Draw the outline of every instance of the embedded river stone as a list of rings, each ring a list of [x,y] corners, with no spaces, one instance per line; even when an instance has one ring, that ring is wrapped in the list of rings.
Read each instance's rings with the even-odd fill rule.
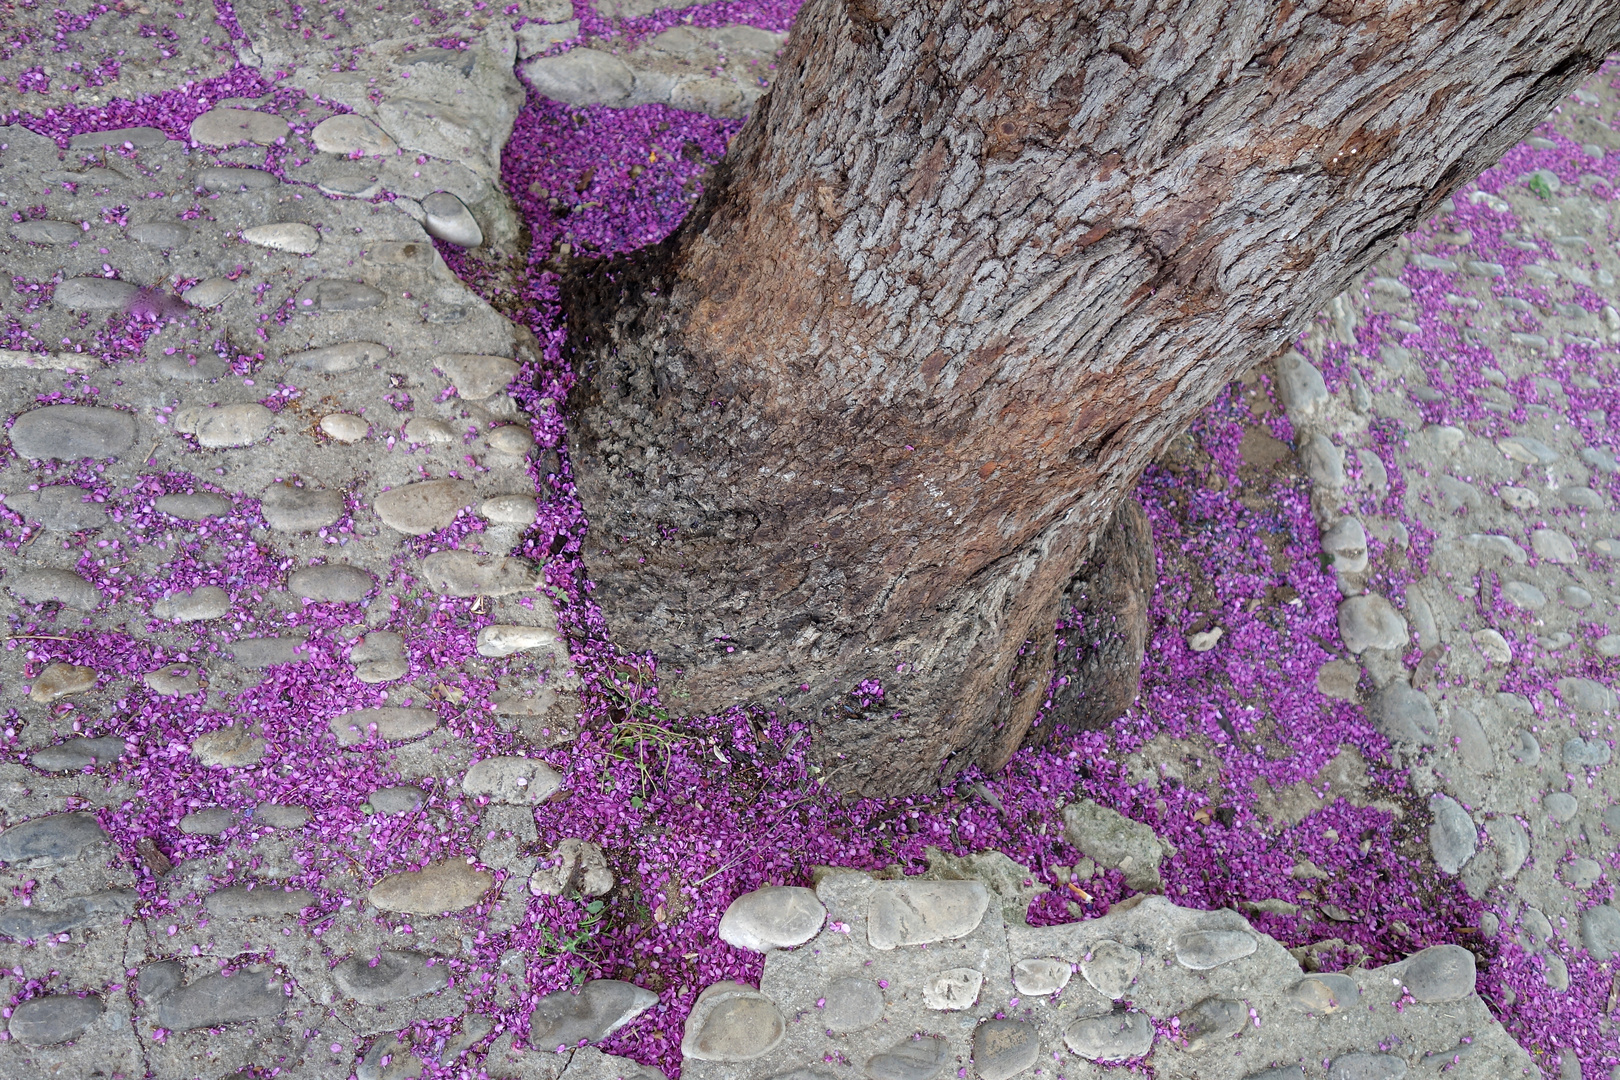
[[[191,227],[182,222],[148,222],[129,226],[128,235],[137,242],[165,249],[173,249],[186,243],[191,237]]]
[[[87,848],[109,839],[92,813],[81,811],[55,814],[32,819],[13,826],[0,833],[0,862],[12,863],[37,859],[60,861],[76,857]]]
[[[356,114],[342,114],[330,117],[316,125],[311,135],[318,150],[348,156],[391,156],[398,152],[398,144],[372,121]]]
[[[560,635],[554,630],[542,627],[507,624],[492,624],[482,628],[479,632],[476,643],[476,650],[480,656],[495,658],[505,657],[521,652],[541,649],[566,652],[566,648]]]
[[[1155,1034],[1149,1016],[1140,1012],[1117,1012],[1104,1016],[1078,1020],[1064,1031],[1064,1041],[1072,1052],[1091,1061],[1120,1061],[1145,1055],[1151,1047]]]
[[[429,588],[446,595],[461,597],[480,596],[494,597],[532,592],[543,582],[543,574],[523,560],[457,549],[432,553],[421,561],[422,576]]]
[[[11,228],[11,234],[14,238],[26,242],[48,244],[65,244],[81,238],[84,234],[80,227],[69,222],[53,220],[39,220],[16,223]]]
[[[1429,833],[1432,853],[1437,867],[1447,874],[1457,874],[1477,851],[1477,830],[1470,816],[1456,800],[1446,795],[1436,794],[1430,797],[1430,808],[1433,818]]]
[[[267,752],[268,744],[264,739],[241,726],[232,725],[199,736],[192,744],[191,753],[204,765],[231,768],[244,767],[258,763]]]
[[[379,494],[374,501],[374,509],[385,524],[398,531],[410,535],[424,535],[446,527],[454,521],[459,512],[475,502],[475,490],[472,484],[464,480],[442,479],[411,483]]]
[[[959,967],[936,972],[928,977],[923,988],[924,1003],[927,1008],[937,1011],[962,1011],[972,1008],[977,1001],[984,982],[984,972],[971,968]]]
[[[988,907],[989,892],[979,881],[907,881],[879,883],[873,892],[868,913],[868,940],[875,949],[888,950],[904,945],[918,945],[959,938],[970,934],[979,926]]]
[[[1393,607],[1386,598],[1376,594],[1365,594],[1347,599],[1340,604],[1338,611],[1338,627],[1346,648],[1354,654],[1360,654],[1369,648],[1398,649],[1410,644],[1407,622]]]
[[[236,403],[204,411],[197,421],[196,436],[201,447],[218,449],[248,446],[263,439],[274,421],[274,414],[266,407],[257,403]]]
[[[188,305],[201,309],[211,309],[217,307],[233,296],[238,288],[237,282],[224,277],[210,277],[203,279],[182,293],[182,297]],[[191,430],[182,430],[182,433],[196,434]]]
[[[593,1044],[603,1041],[658,1001],[657,995],[633,984],[617,980],[593,980],[585,983],[578,994],[563,990],[545,995],[538,1000],[530,1016],[530,1046],[551,1052],[560,1047],[574,1048],[582,1043]]]
[[[242,239],[249,243],[274,250],[303,255],[312,254],[319,248],[319,234],[313,227],[302,223],[282,222],[251,227],[242,231]]]
[[[504,357],[480,354],[448,354],[437,362],[455,388],[458,396],[466,400],[481,401],[505,389],[519,373],[520,365],[515,361]]]
[[[321,431],[333,440],[347,445],[362,441],[369,432],[369,424],[359,416],[346,413],[335,413],[323,417],[320,423]]]
[[[1352,1053],[1339,1056],[1333,1060],[1327,1074],[1329,1080],[1401,1080],[1408,1071],[1405,1061],[1392,1055],[1380,1054]]]
[[[1183,966],[1195,970],[1208,970],[1250,955],[1258,948],[1257,939],[1250,933],[1234,930],[1205,930],[1185,932],[1176,936],[1174,946],[1176,958]]]
[[[1601,962],[1610,961],[1620,950],[1620,912],[1609,904],[1600,904],[1581,913],[1580,926],[1581,941],[1593,958]]]
[[[1567,769],[1598,767],[1608,764],[1612,755],[1611,747],[1605,742],[1597,740],[1589,740],[1576,737],[1568,740],[1563,744],[1562,755],[1564,764]]]
[[[900,1040],[887,1050],[868,1059],[865,1066],[866,1075],[874,1080],[933,1080],[943,1074],[953,1059],[948,1044],[942,1039],[930,1036]]]
[[[536,441],[530,429],[523,425],[504,425],[489,432],[485,437],[486,443],[490,449],[500,453],[519,457],[528,454],[536,446]]]
[[[1338,973],[1316,973],[1308,976],[1290,988],[1287,995],[1289,1002],[1302,1011],[1320,1016],[1330,1015],[1356,1004],[1362,995],[1359,986],[1351,977]]]
[[[122,736],[109,736],[98,738],[78,738],[56,745],[43,748],[30,756],[29,763],[35,767],[48,772],[76,772],[89,767],[117,760],[125,754],[126,744]]]
[[[1066,986],[1072,976],[1072,967],[1069,962],[1058,958],[1046,957],[1020,960],[1014,965],[1012,975],[1015,988],[1022,996],[1044,996],[1056,993]]]
[[[164,356],[158,360],[156,366],[159,373],[175,381],[193,383],[212,382],[226,375],[230,370],[223,360],[210,356],[193,357],[177,354],[172,356]],[[189,290],[186,298],[192,297]]]
[[[375,583],[371,574],[357,567],[341,564],[329,563],[297,570],[288,577],[288,590],[300,598],[321,602],[356,603],[364,599]]]
[[[13,1009],[8,1027],[11,1036],[28,1046],[48,1046],[68,1041],[79,1035],[99,1018],[106,1009],[101,1000],[96,996],[81,997],[69,994],[56,994],[27,1000]]]
[[[228,645],[228,655],[237,663],[245,667],[258,669],[286,663],[298,663],[309,659],[307,639],[299,637],[259,637],[241,639]]]
[[[476,220],[461,200],[449,192],[439,191],[431,194],[422,200],[424,216],[423,226],[430,236],[464,248],[476,248],[484,242],[483,234]]]
[[[426,708],[380,707],[344,713],[330,721],[329,725],[341,747],[351,747],[370,740],[374,729],[377,738],[383,741],[400,741],[418,738],[437,728],[440,722],[438,714]]]
[[[323,279],[309,282],[300,290],[295,299],[294,310],[306,313],[321,311],[334,312],[359,311],[376,307],[386,300],[386,295],[374,287],[361,282],[339,279]]]
[[[51,531],[70,532],[101,527],[107,522],[107,512],[100,503],[86,501],[91,492],[76,486],[63,484],[6,496],[4,502],[5,507],[19,513],[25,520],[38,522]]]
[[[1228,1038],[1242,1030],[1249,1018],[1247,1006],[1235,999],[1212,997],[1199,1002],[1179,1015],[1179,1029],[1183,1038],[1187,1040],[1186,1051],[1195,1053],[1207,1048],[1222,1039]]]
[[[10,430],[11,445],[23,459],[77,461],[85,458],[106,459],[119,456],[130,449],[137,435],[137,421],[133,415],[114,409],[72,404],[61,404],[32,409],[17,418]]]
[[[1085,855],[1104,867],[1122,869],[1127,887],[1140,891],[1160,891],[1163,887],[1159,866],[1169,853],[1167,846],[1148,826],[1088,799],[1083,799],[1064,809],[1065,838]]]
[[[70,150],[87,150],[120,147],[138,149],[161,145],[167,141],[167,135],[160,129],[149,126],[139,126],[76,134],[71,137],[69,143]]]
[[[818,934],[827,914],[813,891],[809,888],[768,886],[738,897],[728,907],[719,924],[718,933],[722,940],[736,947],[763,953],[775,949],[797,947]]]
[[[431,915],[459,912],[475,904],[494,883],[493,874],[472,867],[462,858],[450,858],[429,864],[418,871],[409,871],[386,875],[373,886],[368,895],[369,902],[381,910],[410,914]]]
[[[287,356],[286,362],[303,369],[327,374],[336,374],[380,363],[388,357],[388,349],[379,343],[367,341],[351,341],[298,352]]]
[[[1081,960],[1080,970],[1085,980],[1106,997],[1116,1000],[1123,996],[1141,971],[1142,957],[1140,952],[1113,940],[1102,940],[1091,946],[1090,955]]]
[[[165,696],[182,696],[199,692],[204,688],[202,669],[191,665],[171,665],[143,675],[143,683],[155,693]]]
[[[384,951],[373,957],[354,955],[339,964],[332,970],[333,980],[344,994],[365,1005],[382,1005],[415,998],[443,989],[449,985],[449,970],[443,959],[412,951]]]
[[[485,519],[495,523],[525,525],[532,524],[537,518],[538,501],[533,497],[525,495],[504,495],[490,498],[480,504],[478,512]]]
[[[263,886],[252,888],[234,886],[214,891],[205,899],[205,908],[212,915],[222,918],[251,918],[295,915],[316,903],[314,895],[306,889],[287,889]]]
[[[98,676],[95,670],[86,666],[61,663],[53,663],[45,667],[32,683],[29,693],[29,699],[37,703],[49,703],[63,697],[93,689],[96,684]]]
[[[379,788],[373,791],[368,800],[374,812],[384,815],[419,811],[425,804],[427,794],[420,788],[408,785],[397,785]]]
[[[1474,992],[1476,976],[1476,961],[1473,953],[1460,946],[1447,944],[1427,948],[1408,958],[1401,973],[1401,979],[1413,998],[1423,1003],[1435,1003],[1459,1000]]]
[[[57,602],[66,607],[84,611],[91,611],[100,603],[101,593],[95,586],[73,571],[62,569],[37,569],[14,574],[9,581],[9,591],[20,601],[35,604]]]
[[[973,1038],[973,1060],[979,1077],[983,1080],[1007,1080],[1031,1068],[1039,1057],[1041,1042],[1038,1027],[1028,1022],[1005,1019],[993,1019],[977,1025]]]
[[[257,806],[252,814],[256,822],[279,830],[291,830],[300,828],[308,822],[311,816],[310,810],[305,806],[283,804],[268,803]]]
[[[685,1024],[681,1050],[684,1057],[705,1061],[736,1062],[751,1060],[769,1052],[781,1041],[786,1031],[786,1022],[777,1006],[767,996],[740,983],[722,982],[707,987],[699,996]]]
[[[881,1019],[885,1005],[884,993],[872,980],[851,976],[831,980],[819,999],[825,1003],[816,1023],[835,1033],[852,1033],[872,1027]]]
[[[1425,746],[1434,746],[1439,730],[1439,722],[1435,711],[1426,694],[1402,681],[1397,681],[1379,692],[1373,700],[1369,709],[1369,717],[1380,732],[1393,742]]]
[[[313,530],[334,524],[347,512],[341,492],[309,487],[297,487],[289,483],[282,482],[269,485],[262,497],[261,512],[271,529],[295,532]]]
[[[264,170],[252,167],[210,166],[199,170],[199,184],[205,190],[222,193],[235,193],[265,190],[276,186],[280,183],[275,175]]]
[[[213,836],[221,834],[235,825],[237,820],[235,812],[225,807],[208,807],[194,811],[183,816],[178,824],[180,831],[188,835],[208,835]]]
[[[536,759],[512,757],[491,757],[479,761],[467,771],[462,780],[462,791],[471,796],[487,796],[491,802],[532,806],[544,802],[561,789],[563,782],[562,776],[545,763]]]
[[[116,279],[96,277],[79,277],[66,280],[56,287],[53,297],[55,302],[75,311],[91,311],[118,310],[128,307],[140,292],[139,288],[132,283]],[[82,406],[52,406],[52,408],[89,408]],[[25,455],[36,457],[41,455]]]
[[[354,1071],[353,1080],[415,1080],[421,1076],[425,1067],[421,1059],[412,1050],[411,1044],[400,1038],[404,1033],[382,1035],[375,1039]]]
[[[204,586],[192,591],[172,594],[153,604],[152,613],[155,618],[183,622],[199,621],[219,618],[230,611],[230,598],[224,589],[217,586]]]
[[[208,492],[165,495],[154,501],[154,508],[160,512],[187,521],[201,521],[228,514],[232,508],[231,501],[223,496]]]
[[[134,911],[139,896],[133,889],[111,889],[72,898],[55,907],[0,907],[0,936],[17,940],[40,941],[48,935],[64,933],[95,924],[115,922]]]
[[[209,974],[171,991],[158,999],[155,1013],[157,1026],[180,1032],[276,1016],[285,1011],[291,1001],[280,978],[267,966],[253,966],[228,974]]]
[[[189,133],[192,140],[202,145],[221,148],[246,143],[270,145],[289,134],[290,128],[285,120],[272,114],[258,111],[225,107],[212,109],[198,116],[191,124]]]

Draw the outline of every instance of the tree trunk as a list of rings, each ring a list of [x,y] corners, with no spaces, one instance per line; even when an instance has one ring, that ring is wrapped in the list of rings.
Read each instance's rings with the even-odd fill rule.
[[[1445,197],[1519,141],[1620,42],[1620,7],[1611,0],[1260,3],[1255,0],[1145,0],[1137,5],[960,3],[937,0],[807,0],[770,93],[736,139],[689,221],[666,243],[570,279],[564,299],[579,382],[571,398],[571,460],[592,530],[585,561],[615,641],[658,654],[666,702],[689,713],[754,702],[814,718],[817,754],[833,785],[862,793],[928,790],[971,762],[996,769],[1020,744],[1047,692],[1058,603],[1094,539],[1145,466],[1231,378],[1284,348],[1316,310]]]

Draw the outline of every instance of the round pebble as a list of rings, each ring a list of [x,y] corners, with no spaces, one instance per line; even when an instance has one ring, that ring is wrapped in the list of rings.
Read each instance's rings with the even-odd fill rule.
[[[368,434],[369,426],[362,418],[348,413],[334,413],[323,417],[320,423],[320,428],[327,436],[340,443],[351,444],[364,440]]]

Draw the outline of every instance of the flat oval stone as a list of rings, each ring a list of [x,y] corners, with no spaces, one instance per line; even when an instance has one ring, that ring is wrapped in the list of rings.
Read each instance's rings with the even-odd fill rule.
[[[504,390],[519,375],[520,365],[515,361],[504,357],[482,354],[447,354],[439,360],[438,365],[445,373],[461,398],[468,400],[484,400]]]
[[[537,501],[533,496],[523,495],[502,495],[485,500],[479,507],[478,513],[487,520],[499,524],[530,525],[537,521]]]
[[[273,425],[275,414],[259,403],[237,403],[206,410],[198,420],[196,435],[200,446],[207,448],[231,448],[248,446],[263,439]]]
[[[71,994],[56,994],[31,999],[14,1006],[8,1028],[10,1035],[27,1046],[45,1046],[58,1044],[74,1039],[101,1017],[105,1008],[100,998],[92,996],[82,998]]]
[[[686,1022],[681,1049],[683,1057],[704,1061],[737,1062],[755,1059],[767,1053],[780,1043],[786,1031],[786,1023],[779,1009],[767,996],[739,983],[717,983],[706,989],[699,997]]]
[[[1003,1019],[993,1019],[977,1025],[973,1038],[973,1060],[979,1077],[983,1080],[1007,1080],[1033,1067],[1040,1054],[1041,1042],[1039,1031],[1035,1025],[1023,1021]]]
[[[96,149],[115,147],[138,149],[160,145],[167,141],[167,137],[161,129],[149,126],[139,126],[76,134],[70,138],[69,150]]]
[[[141,968],[136,983],[137,994],[145,1003],[150,1004],[181,986],[184,981],[184,966],[180,961],[171,960],[150,963]]]
[[[1576,549],[1570,537],[1559,531],[1547,529],[1537,529],[1531,533],[1531,547],[1540,558],[1554,563],[1566,565],[1575,563],[1578,557]]]
[[[491,802],[518,805],[533,806],[544,802],[563,787],[563,778],[547,764],[536,759],[515,757],[490,757],[477,762],[464,774],[461,787],[468,796],[487,796]]]
[[[274,250],[303,255],[314,254],[320,246],[320,235],[316,229],[305,223],[283,222],[251,227],[242,232],[242,239],[248,243]]]
[[[1359,654],[1368,648],[1397,649],[1409,645],[1409,635],[1406,621],[1385,598],[1376,594],[1366,594],[1348,598],[1341,603],[1338,610],[1338,626],[1345,645],[1352,653]]]
[[[983,972],[973,968],[959,967],[936,972],[928,976],[923,985],[923,998],[925,1007],[937,1011],[960,1011],[971,1009],[977,1002],[984,980]]]
[[[374,243],[363,255],[367,262],[386,265],[402,265],[413,266],[425,269],[433,266],[436,252],[431,244],[417,241],[381,241]]]
[[[98,673],[93,669],[85,666],[62,663],[53,663],[45,667],[34,681],[29,692],[29,700],[42,704],[49,703],[63,697],[93,689],[98,679]]]
[[[1406,960],[1401,975],[1402,981],[1413,998],[1421,1002],[1432,1003],[1460,1000],[1474,993],[1476,973],[1474,954],[1460,946],[1447,944],[1435,946],[1422,950]]]
[[[1015,989],[1023,996],[1044,996],[1059,992],[1068,984],[1072,975],[1072,967],[1069,962],[1059,958],[1048,957],[1022,959],[1013,965],[1012,974]]]
[[[373,886],[368,895],[369,902],[380,910],[423,915],[434,915],[458,912],[474,905],[493,886],[494,878],[491,874],[468,865],[464,859],[451,858],[427,864],[421,871],[410,871],[386,875]]]
[[[328,563],[323,565],[299,569],[289,575],[288,588],[295,595],[305,599],[321,602],[356,603],[364,599],[375,583],[371,574],[360,568],[343,564]]]
[[[353,114],[343,114],[330,117],[315,126],[312,135],[317,150],[348,156],[390,156],[398,153],[398,144],[371,120]]]
[[[462,201],[452,193],[441,191],[427,195],[421,203],[424,214],[423,226],[430,236],[464,248],[476,248],[482,244],[484,237],[477,221]]]
[[[1563,745],[1563,761],[1567,769],[1604,766],[1610,762],[1612,753],[1611,748],[1605,741],[1571,738]]]
[[[205,908],[212,915],[222,918],[268,918],[295,915],[316,903],[314,895],[306,889],[284,889],[277,887],[264,887],[250,888],[235,886],[214,891],[205,900]]]
[[[261,512],[270,528],[284,531],[307,531],[332,525],[342,518],[347,511],[342,494],[336,491],[307,487],[296,487],[289,483],[283,482],[269,485],[261,499]]]
[[[476,648],[479,655],[493,658],[504,657],[531,650],[547,650],[566,656],[567,650],[562,638],[555,631],[542,627],[523,626],[506,624],[491,624],[481,629],[476,640]]]
[[[46,406],[28,411],[17,418],[10,431],[12,446],[23,458],[38,460],[78,461],[85,458],[104,459],[116,457],[130,449],[137,435],[137,422],[131,414],[112,409],[70,404]]]
[[[1560,698],[1567,704],[1582,712],[1611,713],[1616,709],[1616,692],[1594,680],[1577,677],[1566,677],[1558,680],[1556,685]]]
[[[186,244],[191,238],[192,230],[190,226],[182,222],[147,222],[131,225],[128,230],[128,236],[137,242],[164,249],[172,249]]]
[[[77,772],[89,767],[117,760],[126,752],[126,743],[122,736],[108,736],[99,738],[77,738],[36,751],[29,757],[29,763],[36,768],[49,772]]]
[[[523,560],[458,549],[429,554],[421,563],[422,577],[429,588],[441,594],[460,597],[483,596],[493,597],[534,592],[543,581],[543,574]]]
[[[1237,1000],[1210,996],[1179,1014],[1181,1035],[1187,1040],[1186,1052],[1196,1053],[1241,1032],[1249,1019],[1247,1006]]]
[[[515,456],[524,456],[534,449],[536,441],[530,429],[521,425],[506,425],[493,429],[486,437],[486,442],[490,449],[499,453]]]
[[[210,309],[218,306],[235,294],[238,288],[237,282],[224,277],[208,277],[200,281],[182,293],[182,299],[191,306],[202,309]]]
[[[292,830],[301,828],[310,820],[311,812],[307,807],[301,805],[266,803],[256,807],[253,812],[253,821],[278,830]]]
[[[441,421],[429,418],[415,417],[406,423],[403,432],[406,440],[414,445],[447,445],[457,441],[456,433],[449,425]]]
[[[882,990],[872,981],[857,977],[843,977],[830,981],[820,998],[824,1003],[817,1025],[836,1033],[850,1033],[865,1030],[873,1026],[882,1018],[885,1002]]]
[[[49,244],[66,244],[82,238],[86,235],[80,226],[69,222],[52,220],[35,220],[14,224],[11,228],[11,236],[25,242]]]
[[[62,569],[38,569],[26,571],[13,575],[8,582],[9,591],[20,601],[33,604],[56,602],[66,607],[84,611],[91,611],[101,602],[101,593],[94,585],[73,571]]]
[[[364,440],[369,432],[369,424],[361,417],[345,413],[335,413],[323,417],[320,423],[321,431],[335,441],[345,444],[351,444]]]
[[[807,888],[767,886],[736,898],[728,907],[719,923],[718,934],[722,940],[736,947],[762,953],[777,949],[792,948],[807,942],[820,932],[827,914],[813,890]]]
[[[438,714],[426,708],[381,707],[348,712],[331,720],[329,726],[337,738],[339,746],[347,748],[368,741],[372,736],[373,725],[378,740],[392,742],[418,738],[436,729],[441,724]]]
[[[156,362],[156,370],[166,377],[179,382],[200,383],[212,382],[227,375],[231,369],[219,358],[207,355],[192,357],[177,354],[172,356],[164,356]]]
[[[53,531],[72,532],[101,527],[107,522],[107,513],[101,504],[87,500],[91,493],[87,490],[73,485],[61,484],[5,496],[5,506],[19,514],[27,520],[36,522]]]
[[[354,173],[347,173],[327,177],[317,182],[317,189],[326,194],[347,198],[371,199],[381,192],[382,187],[377,176]]]
[[[71,898],[54,908],[44,908],[37,905],[26,908],[16,906],[0,909],[0,936],[19,941],[41,941],[49,935],[65,933],[82,927],[109,924],[135,911],[139,896],[133,889],[111,889]]]
[[[193,141],[204,146],[227,147],[248,143],[260,145],[271,145],[288,134],[290,130],[288,123],[280,117],[266,112],[225,107],[212,109],[198,116],[190,125],[189,134]]]
[[[342,373],[363,366],[373,366],[388,357],[388,349],[379,343],[366,341],[350,341],[294,353],[285,357],[286,362],[302,369],[328,374]]]
[[[381,291],[365,283],[340,279],[323,279],[309,282],[300,290],[295,300],[295,310],[306,312],[322,311],[337,312],[366,310],[382,304],[387,297]]]
[[[368,800],[374,812],[386,815],[419,811],[425,805],[426,795],[420,788],[408,785],[399,785],[376,789]]]
[[[1588,909],[1580,915],[1580,933],[1582,942],[1593,959],[1603,962],[1611,960],[1620,950],[1620,912],[1609,904],[1603,904]]]
[[[1399,1080],[1406,1075],[1407,1067],[1403,1060],[1392,1055],[1379,1054],[1351,1053],[1334,1058],[1328,1073],[1328,1080]]]
[[[1398,680],[1379,692],[1369,708],[1370,716],[1378,730],[1393,742],[1427,746],[1434,745],[1439,731],[1439,722],[1435,711],[1426,694]]]
[[[1259,944],[1251,933],[1233,930],[1187,931],[1176,936],[1174,943],[1176,958],[1183,966],[1195,970],[1207,970],[1253,954]]]
[[[1106,997],[1116,1000],[1123,996],[1141,971],[1142,959],[1140,952],[1113,940],[1101,940],[1092,945],[1088,956],[1081,961],[1080,970],[1085,980]]]
[[[219,618],[230,611],[230,596],[224,589],[217,586],[204,586],[188,593],[184,592],[171,594],[153,605],[152,613],[155,618],[184,622],[198,621]]]
[[[879,883],[874,890],[868,912],[868,940],[875,949],[888,950],[904,945],[924,944],[964,937],[978,928],[988,907],[989,895],[985,885],[976,881],[906,881]]]
[[[466,480],[442,479],[411,483],[379,494],[374,501],[374,510],[387,526],[409,535],[424,535],[445,527],[452,523],[460,511],[473,503],[476,497],[474,486]]]
[[[175,1033],[276,1016],[292,1004],[282,982],[269,967],[255,966],[229,974],[206,975],[159,998],[155,1012],[157,1025]]]
[[[233,768],[250,766],[262,760],[268,748],[266,741],[242,727],[233,725],[210,732],[198,737],[191,745],[191,752],[203,765]]]
[[[210,166],[199,170],[198,181],[203,190],[222,193],[260,191],[277,186],[280,182],[275,175],[267,171],[252,167]]]
[[[1307,976],[1288,990],[1287,999],[1293,1006],[1301,1011],[1321,1016],[1330,1015],[1357,1004],[1361,995],[1359,985],[1351,977],[1338,973],[1320,973]]]
[[[873,1080],[932,1080],[942,1075],[953,1060],[948,1044],[941,1038],[925,1036],[900,1041],[885,1051],[869,1058],[865,1065],[866,1075]]]
[[[229,644],[229,655],[236,663],[249,668],[260,669],[287,663],[300,663],[309,660],[307,640],[302,637],[265,637],[245,638]]]
[[[657,995],[630,983],[617,980],[593,980],[585,983],[578,994],[563,990],[545,995],[538,1000],[530,1017],[530,1045],[541,1050],[553,1050],[559,1047],[575,1048],[581,1043],[593,1044],[603,1041],[658,1001]]]
[[[92,813],[85,812],[70,812],[43,816],[13,826],[0,833],[0,862],[12,863],[37,859],[60,861],[77,857],[83,850],[109,839]]]
[[[162,495],[153,504],[157,511],[187,521],[198,521],[225,516],[233,509],[230,500],[220,495],[208,492]]]
[[[1468,813],[1450,796],[1435,794],[1430,798],[1430,808],[1433,818],[1429,832],[1432,853],[1436,864],[1444,873],[1456,875],[1477,851],[1477,830]]]
[[[405,640],[402,634],[386,631],[370,631],[350,650],[350,660],[356,662],[402,658],[405,654]]]
[[[139,293],[139,288],[132,283],[116,279],[97,277],[79,277],[65,280],[53,291],[53,302],[77,311],[116,310],[126,308]]]
[[[1124,1012],[1079,1020],[1070,1025],[1064,1032],[1064,1040],[1070,1050],[1080,1056],[1093,1061],[1120,1061],[1145,1055],[1152,1046],[1155,1032],[1147,1014],[1138,1012]]]
[[[204,689],[203,670],[195,665],[169,665],[143,675],[143,683],[153,692],[163,696],[176,697],[200,692]]]
[[[237,822],[236,812],[228,808],[215,806],[204,808],[187,814],[181,818],[178,826],[181,832],[187,835],[196,835],[217,836],[235,826]]]
[[[413,1052],[412,1045],[403,1038],[406,1033],[402,1032],[397,1034],[387,1034],[375,1038],[353,1073],[352,1080],[419,1080],[426,1067],[420,1057]]]
[[[413,951],[387,950],[374,957],[352,956],[337,965],[332,971],[332,978],[343,993],[364,1005],[382,1005],[415,998],[444,989],[449,985],[449,969],[442,959]]]

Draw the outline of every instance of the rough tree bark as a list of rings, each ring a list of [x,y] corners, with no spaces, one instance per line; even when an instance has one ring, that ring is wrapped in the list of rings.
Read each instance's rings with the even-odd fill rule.
[[[807,0],[770,93],[736,139],[688,222],[667,243],[570,278],[565,304],[580,382],[571,397],[570,457],[592,529],[585,561],[615,640],[659,655],[666,702],[692,712],[752,701],[813,717],[819,759],[835,786],[863,792],[928,790],[971,762],[995,769],[1019,746],[1047,690],[1057,605],[1092,541],[1148,462],[1230,378],[1284,348],[1313,312],[1457,187],[1497,160],[1620,43],[1620,5],[1610,0],[1281,0],[1144,0],[1128,5],[1017,0]],[[883,685],[882,703],[850,691],[869,678]]]

